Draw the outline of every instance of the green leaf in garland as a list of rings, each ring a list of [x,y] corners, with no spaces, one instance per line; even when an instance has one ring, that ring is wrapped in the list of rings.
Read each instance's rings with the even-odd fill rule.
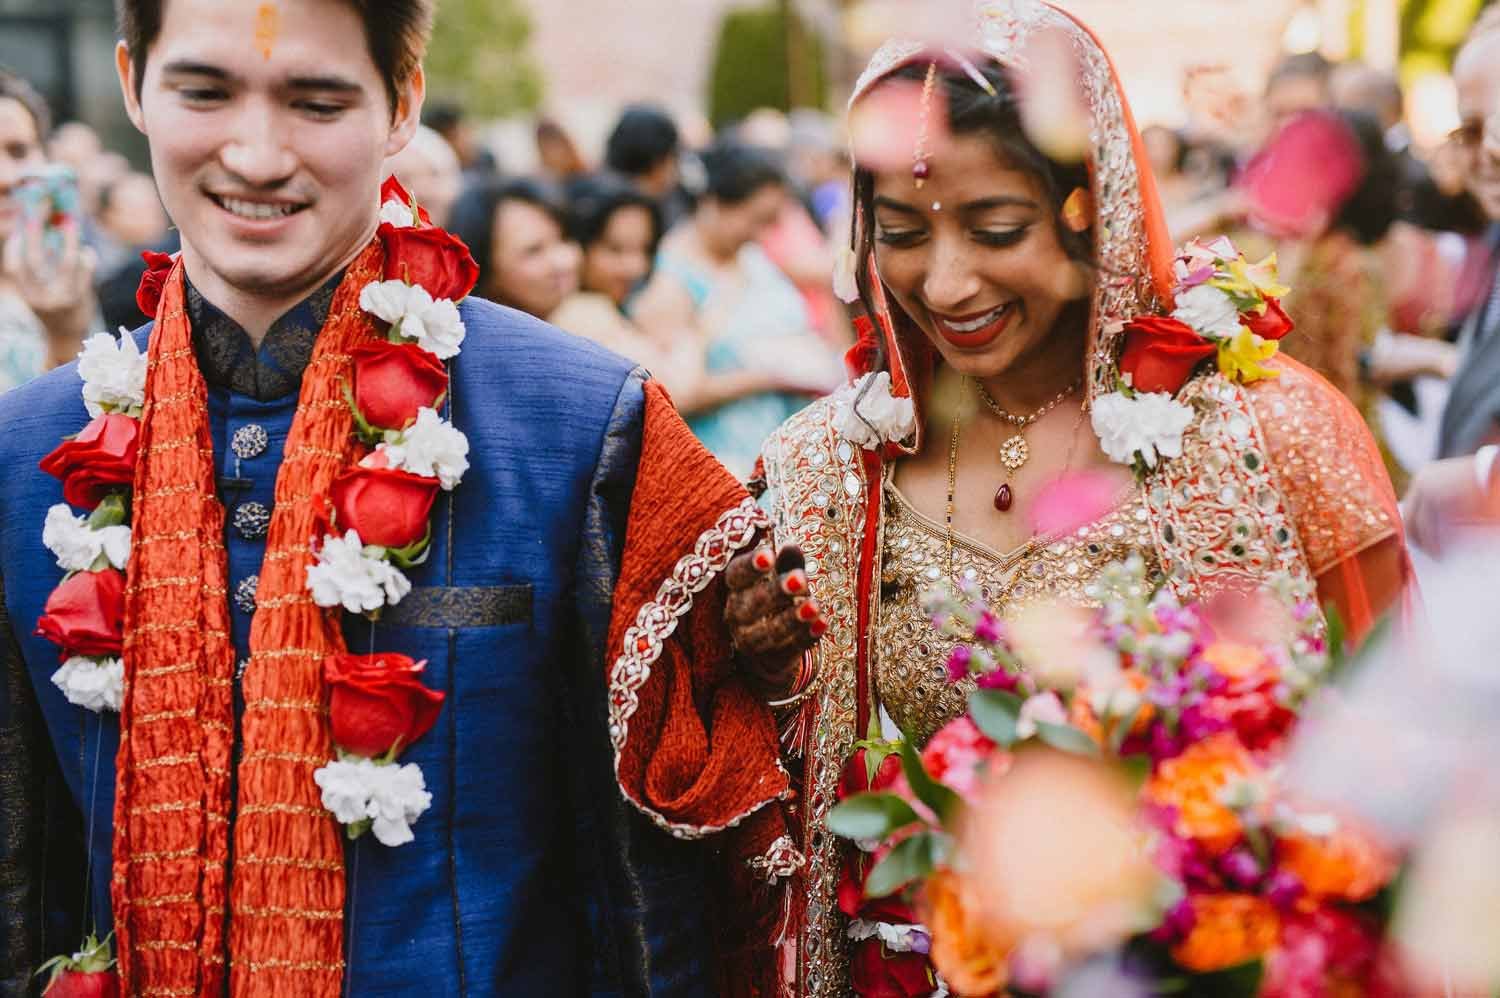
[[[1018,740],[1017,727],[1023,701],[1014,694],[999,690],[979,690],[969,697],[969,712],[979,730],[1003,748],[1009,748]]]
[[[387,555],[392,563],[397,567],[404,570],[416,567],[424,563],[430,554],[430,543],[432,535],[432,525],[430,519],[425,534],[421,539],[406,547],[385,549]]]
[[[1255,998],[1259,993],[1264,971],[1263,961],[1257,960],[1220,971],[1194,976],[1191,993],[1197,998]]]
[[[1118,754],[1125,739],[1129,736],[1144,708],[1142,704],[1137,706],[1123,717],[1118,719],[1111,733],[1109,744],[1112,753]]]
[[[915,796],[932,810],[942,825],[948,825],[959,809],[961,800],[953,790],[933,780],[927,772],[921,758],[910,739],[902,740],[900,748],[904,774]]]
[[[87,519],[87,524],[91,529],[98,530],[113,526],[124,525],[127,521],[125,498],[121,493],[116,492],[106,496],[90,514]]]
[[[876,898],[891,895],[913,881],[931,876],[936,867],[933,852],[933,836],[929,833],[920,833],[900,842],[870,871],[865,883],[865,897]]]
[[[1059,750],[1087,757],[1098,757],[1100,753],[1098,744],[1082,730],[1071,725],[1037,722],[1037,734],[1042,742]]]
[[[885,839],[897,830],[921,819],[906,801],[895,794],[866,792],[854,795],[829,810],[826,820],[829,830],[840,836],[860,841]]]

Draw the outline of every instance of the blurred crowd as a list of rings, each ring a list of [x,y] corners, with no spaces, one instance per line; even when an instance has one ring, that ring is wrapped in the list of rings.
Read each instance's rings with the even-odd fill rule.
[[[849,168],[843,122],[822,112],[761,110],[713,136],[648,103],[623,108],[595,162],[557,119],[539,117],[529,130],[525,174],[513,171],[456,104],[432,104],[415,141],[387,164],[433,213],[467,242],[482,271],[479,292],[637,360],[664,382],[702,440],[737,474],[746,474],[763,437],[810,398],[833,389],[842,377],[840,356],[852,340],[847,312],[830,290],[836,260],[849,232]],[[1357,405],[1379,437],[1398,492],[1433,457],[1473,453],[1499,434],[1500,371],[1465,373],[1482,360],[1470,343],[1494,323],[1483,308],[1495,283],[1500,195],[1494,191],[1498,137],[1485,131],[1500,52],[1476,52],[1472,42],[1454,70],[1464,123],[1442,143],[1427,149],[1414,143],[1401,83],[1391,72],[1356,63],[1332,64],[1314,52],[1289,55],[1271,70],[1260,94],[1238,88],[1228,67],[1199,66],[1183,82],[1185,125],[1146,127],[1144,135],[1176,241],[1226,232],[1254,259],[1276,252],[1297,329],[1284,348],[1325,375]],[[8,247],[0,284],[0,389],[72,357],[84,332],[143,322],[133,300],[144,250],[171,252],[178,246],[151,181],[79,121],[51,127],[44,106],[22,79],[0,74],[0,235]],[[76,209],[78,223],[55,244],[17,237],[28,225],[19,179],[50,167],[66,167],[77,181],[53,210]],[[1474,30],[1500,37],[1494,9]]]

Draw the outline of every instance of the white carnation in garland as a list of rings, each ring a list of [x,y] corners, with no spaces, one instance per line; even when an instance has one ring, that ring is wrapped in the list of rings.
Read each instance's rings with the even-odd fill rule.
[[[380,223],[387,223],[398,228],[405,228],[414,227],[417,223],[412,207],[396,198],[390,198],[383,203],[380,210],[379,219]]]
[[[316,563],[307,567],[307,582],[315,603],[323,607],[341,606],[352,613],[372,612],[399,602],[411,589],[410,580],[385,558],[385,549],[375,546],[365,546],[356,531],[351,529],[342,537],[326,536]]]
[[[907,953],[912,952],[927,954],[930,950],[931,938],[929,930],[924,925],[885,922],[860,919],[852,922],[847,931],[847,938],[856,942],[878,937],[888,952]]]
[[[457,355],[466,333],[457,305],[449,299],[434,299],[424,288],[397,280],[370,282],[361,292],[360,305],[366,311],[395,326],[399,324],[399,334],[416,342],[439,359],[448,359]]]
[[[115,411],[139,417],[144,404],[147,358],[140,351],[133,337],[122,328],[119,338],[105,332],[95,333],[85,340],[78,359],[78,373],[83,382],[83,399],[90,417],[97,417],[107,411]]]
[[[123,700],[123,664],[120,658],[95,659],[77,656],[67,659],[51,678],[70,703],[97,713],[103,710],[120,711]]]
[[[105,555],[112,567],[123,570],[128,562],[132,534],[128,525],[118,525],[95,529],[89,525],[86,517],[75,516],[67,503],[59,503],[49,508],[45,518],[42,537],[44,545],[56,556],[58,565],[66,572],[88,571],[101,555]]]
[[[349,757],[328,763],[314,772],[315,781],[321,789],[321,802],[342,824],[355,825],[368,821],[377,840],[390,848],[413,841],[411,826],[430,806],[432,800],[419,767],[414,764],[381,764],[361,757]]]
[[[465,435],[440,417],[434,409],[424,407],[419,410],[416,421],[393,439],[380,446],[390,467],[424,477],[437,477],[443,489],[450,491],[457,486],[469,466],[467,459],[469,444]]]
[[[884,371],[866,375],[836,392],[833,398],[833,425],[836,432],[864,449],[873,449],[885,443],[902,441],[915,431],[915,413],[911,398],[898,398],[892,394],[890,374]]]
[[[1216,339],[1234,336],[1242,326],[1239,309],[1229,295],[1220,289],[1207,284],[1202,284],[1178,295],[1172,317],[1186,324],[1201,335]]]
[[[1146,393],[1130,397],[1118,391],[1095,399],[1092,408],[1092,425],[1104,451],[1111,459],[1123,464],[1132,464],[1138,455],[1147,468],[1155,468],[1158,459],[1179,457],[1182,452],[1182,437],[1193,418],[1193,410],[1165,393]]]
[[[841,246],[836,261],[832,281],[832,288],[835,295],[839,300],[847,304],[852,303],[858,299],[858,288],[856,276],[857,259],[853,249],[847,246]]]

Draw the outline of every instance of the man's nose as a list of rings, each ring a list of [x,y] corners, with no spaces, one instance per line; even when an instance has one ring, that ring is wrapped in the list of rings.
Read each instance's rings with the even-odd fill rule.
[[[297,158],[284,140],[274,110],[264,103],[252,102],[243,110],[230,133],[235,137],[221,147],[219,157],[221,164],[238,179],[253,187],[273,187],[289,179],[297,168]]]

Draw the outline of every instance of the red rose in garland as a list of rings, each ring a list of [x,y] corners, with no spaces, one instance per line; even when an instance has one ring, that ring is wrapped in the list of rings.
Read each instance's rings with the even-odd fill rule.
[[[1120,372],[1130,374],[1132,387],[1137,391],[1146,393],[1163,392],[1174,395],[1199,363],[1215,355],[1216,347],[1183,322],[1169,317],[1144,316],[1127,323],[1125,330],[1125,344],[1119,363]]]
[[[364,543],[389,548],[405,548],[422,540],[427,534],[430,511],[440,487],[439,479],[388,468],[357,466],[344,471],[332,484],[330,492],[339,532],[355,529]]]
[[[138,450],[138,421],[121,413],[105,413],[95,418],[74,438],[63,442],[40,462],[40,469],[63,481],[64,499],[79,508],[93,508],[112,490],[132,485]]]
[[[155,319],[159,304],[166,280],[176,260],[172,255],[148,250],[140,254],[148,267],[142,277],[136,293],[136,301],[139,309],[147,319]]]
[[[38,974],[51,970],[47,985],[43,992],[44,998],[119,998],[121,991],[108,938],[101,942],[91,935],[78,953],[68,956],[59,956],[49,961],[38,970]]]
[[[377,231],[384,245],[386,257],[384,278],[421,286],[434,299],[447,299],[457,302],[466,296],[474,287],[479,275],[478,267],[463,241],[439,228],[400,228],[384,222]]]
[[[68,654],[89,657],[117,656],[122,652],[125,578],[122,572],[111,569],[97,572],[78,572],[64,580],[49,596],[35,633],[55,643]]]
[[[850,973],[850,984],[854,992],[862,998],[925,998],[933,993],[936,987],[927,955],[918,952],[896,953],[888,952],[878,938],[871,938],[855,944],[851,954]]]
[[[426,662],[415,662],[407,656],[392,653],[369,655],[340,654],[324,660],[324,676],[330,690],[330,720],[334,742],[347,753],[378,759],[398,744],[402,750],[424,735],[434,724],[445,696],[422,685],[421,674]]]
[[[1253,311],[1243,313],[1242,317],[1251,332],[1267,340],[1280,340],[1294,328],[1294,323],[1282,308],[1279,300],[1275,298],[1265,299],[1266,309],[1263,314],[1257,315]]]
[[[410,207],[415,204],[414,196],[404,188],[394,174],[383,182],[380,195],[382,205],[393,200],[398,202],[404,206]],[[416,212],[422,226],[431,226],[431,219],[425,208],[417,204]]]
[[[433,353],[413,342],[396,343],[375,342],[362,345],[351,351],[354,365],[354,404],[364,421],[377,429],[403,430],[416,419],[418,410],[423,407],[436,409],[448,386],[448,377],[443,363]]]

